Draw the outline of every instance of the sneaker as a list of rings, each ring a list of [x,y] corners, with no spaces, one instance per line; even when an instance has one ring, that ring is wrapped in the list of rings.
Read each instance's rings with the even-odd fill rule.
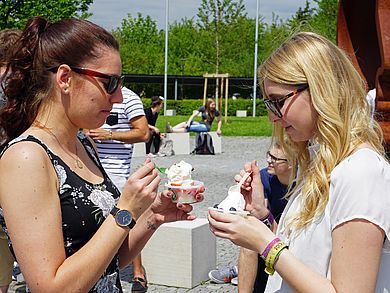
[[[232,279],[238,276],[238,271],[237,266],[232,266],[230,267],[226,267],[218,270],[214,270],[210,271],[208,275],[211,281],[215,283],[221,284],[226,283],[230,283]]]
[[[158,152],[157,155],[157,156],[162,157],[167,156],[163,153]]]
[[[237,286],[238,284],[238,277],[234,277],[231,281],[231,284]]]
[[[151,153],[150,153],[146,155],[148,156],[146,157],[152,158],[156,157],[156,155]]]

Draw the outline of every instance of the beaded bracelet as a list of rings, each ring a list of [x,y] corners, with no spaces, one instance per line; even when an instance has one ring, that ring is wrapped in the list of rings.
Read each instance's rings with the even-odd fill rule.
[[[288,248],[288,246],[284,243],[281,241],[280,241],[273,245],[268,254],[265,260],[265,266],[266,264],[265,272],[270,275],[273,275],[274,271],[274,267],[282,251],[286,248]]]
[[[261,256],[263,260],[265,260],[271,248],[277,243],[281,241],[279,237],[277,237],[270,242],[268,244],[261,254],[260,256]]]
[[[110,139],[111,141],[113,138],[113,134],[111,130],[109,131]]]

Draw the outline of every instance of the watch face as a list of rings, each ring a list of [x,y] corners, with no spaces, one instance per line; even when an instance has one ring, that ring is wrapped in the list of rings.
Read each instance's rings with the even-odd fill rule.
[[[117,223],[121,226],[128,226],[132,221],[132,216],[129,211],[125,210],[119,210],[116,215],[116,219]]]

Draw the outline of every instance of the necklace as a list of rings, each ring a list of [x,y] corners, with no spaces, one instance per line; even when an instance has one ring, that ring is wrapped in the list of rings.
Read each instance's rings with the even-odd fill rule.
[[[44,129],[47,130],[48,133],[54,137],[58,144],[64,152],[70,156],[75,162],[75,166],[80,169],[83,169],[83,164],[81,160],[79,158],[78,153],[77,142],[77,140],[75,145],[76,153],[76,157],[75,157],[65,149],[62,146],[62,145],[56,136],[50,129],[46,128]]]

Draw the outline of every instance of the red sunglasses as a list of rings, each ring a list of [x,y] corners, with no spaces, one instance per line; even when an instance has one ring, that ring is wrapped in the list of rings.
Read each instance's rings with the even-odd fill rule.
[[[110,75],[106,74],[96,71],[84,68],[70,66],[71,69],[75,72],[83,75],[107,79],[110,81],[107,83],[103,83],[105,87],[106,92],[109,94],[113,94],[123,82],[124,78],[124,76],[114,75]],[[49,69],[49,71],[53,72],[57,71],[59,67],[54,67]]]

